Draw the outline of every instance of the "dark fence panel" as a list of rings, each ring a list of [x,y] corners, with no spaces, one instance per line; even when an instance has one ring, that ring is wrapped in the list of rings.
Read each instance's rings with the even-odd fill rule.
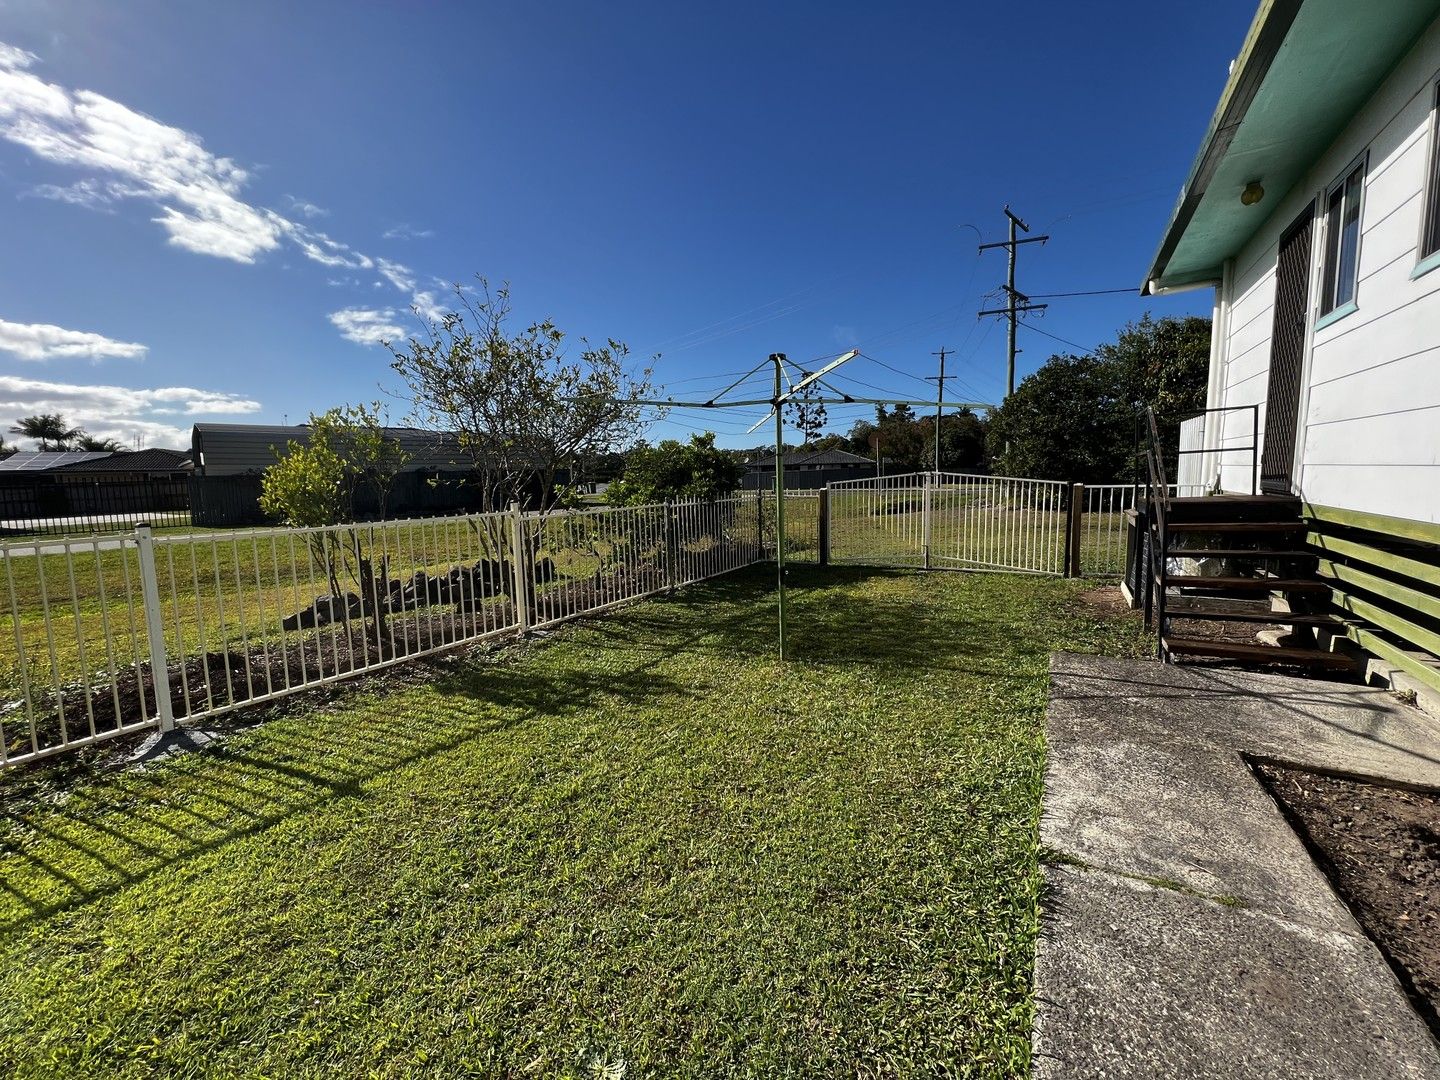
[[[482,487],[469,473],[429,473],[416,471],[395,476],[382,509],[380,494],[372,485],[361,483],[356,495],[356,515],[359,520],[395,519],[486,512],[504,508],[493,501],[487,505]],[[216,477],[196,476],[190,480],[190,501],[194,525],[206,527],[240,527],[276,524],[260,509],[261,477],[258,473]],[[537,482],[527,494],[525,505],[530,508],[539,504],[539,486]]]
[[[186,478],[165,476],[117,479],[79,476],[53,476],[41,475],[0,477],[0,535],[82,535],[131,529],[136,522],[147,521],[157,527],[183,527],[191,525],[189,497]]]

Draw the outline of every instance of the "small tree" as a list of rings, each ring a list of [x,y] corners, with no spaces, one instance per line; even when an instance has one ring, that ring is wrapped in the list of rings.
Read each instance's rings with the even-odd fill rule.
[[[578,359],[567,359],[564,334],[548,317],[517,332],[511,329],[512,308],[508,284],[492,291],[483,277],[479,300],[456,286],[457,310],[427,324],[427,336],[400,347],[390,344],[393,368],[407,385],[418,421],[457,435],[478,476],[489,506],[524,500],[536,491],[547,510],[562,467],[633,441],[645,427],[639,401],[652,396],[651,368],[635,373],[627,369],[628,347],[613,338],[597,348],[581,337]]]
[[[262,476],[261,509],[290,526],[312,528],[357,523],[357,496],[365,484],[377,493],[379,515],[383,519],[394,480],[409,458],[397,442],[383,431],[384,408],[377,402],[368,405],[342,406],[310,417],[308,443],[289,442],[284,451],[273,448],[279,461]],[[349,574],[359,592],[362,610],[372,612],[382,650],[386,639],[385,609],[387,562],[382,558],[378,576],[370,550],[374,542],[374,531],[355,528],[306,534],[313,559],[324,569],[334,597],[341,597],[341,573]],[[347,629],[349,610],[345,609]]]
[[[715,434],[693,434],[687,443],[667,439],[655,447],[639,447],[632,451],[626,464],[623,478],[608,489],[608,500],[617,505],[644,505],[673,499],[690,498],[713,500],[732,493],[740,486],[745,468],[732,455],[715,446]]]
[[[789,414],[789,421],[802,433],[802,446],[808,447],[819,437],[827,422],[827,414],[825,406],[820,399],[816,384],[812,384],[786,402],[785,408]]]

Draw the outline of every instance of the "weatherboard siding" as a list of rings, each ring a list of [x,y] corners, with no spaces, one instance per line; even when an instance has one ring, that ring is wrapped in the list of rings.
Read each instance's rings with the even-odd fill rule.
[[[1265,224],[1235,258],[1216,299],[1222,340],[1216,351],[1219,370],[1209,389],[1211,406],[1259,405],[1263,440],[1279,238],[1313,198],[1318,203],[1311,264],[1309,335],[1297,437],[1300,449],[1296,480],[1301,494],[1313,503],[1440,523],[1440,269],[1414,279],[1431,142],[1431,114],[1440,62],[1440,24],[1437,20],[1426,32],[1306,176],[1274,205]],[[1361,154],[1368,154],[1362,210],[1355,312],[1317,329],[1324,240],[1323,211],[1326,191]],[[1225,491],[1249,491],[1251,478],[1248,454],[1231,453],[1223,461],[1220,479]],[[1215,442],[1232,446],[1249,442],[1250,416],[1240,411],[1228,414]]]

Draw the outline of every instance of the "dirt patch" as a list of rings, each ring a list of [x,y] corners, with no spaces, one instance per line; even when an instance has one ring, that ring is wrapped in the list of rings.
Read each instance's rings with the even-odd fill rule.
[[[1260,763],[1255,768],[1368,934],[1379,944],[1434,1032],[1440,1033],[1440,884],[1440,792],[1417,792]]]
[[[1085,606],[1109,615],[1141,614],[1132,610],[1121,592],[1119,585],[1105,586],[1093,588],[1079,594],[1076,600]]]

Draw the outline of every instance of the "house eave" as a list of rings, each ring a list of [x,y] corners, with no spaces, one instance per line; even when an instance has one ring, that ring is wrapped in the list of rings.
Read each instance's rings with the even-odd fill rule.
[[[1339,137],[1440,12],[1440,0],[1265,0],[1257,10],[1144,282],[1141,294],[1218,279],[1223,266],[1263,227],[1292,190]],[[1262,189],[1247,205],[1240,196],[1253,181]]]

